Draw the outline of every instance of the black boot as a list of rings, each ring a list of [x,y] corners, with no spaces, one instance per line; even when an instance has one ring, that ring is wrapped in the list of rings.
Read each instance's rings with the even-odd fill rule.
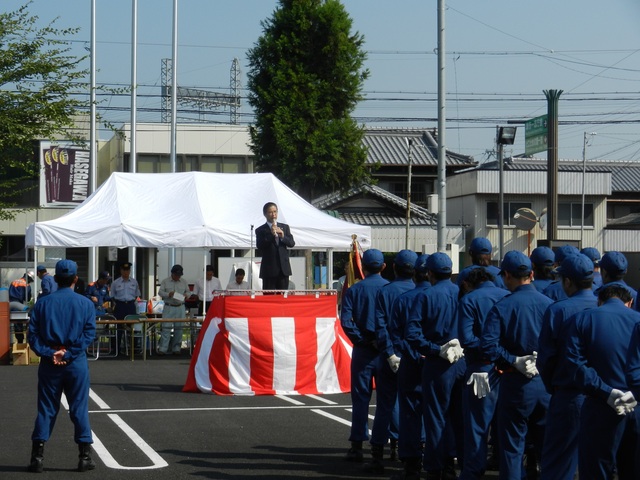
[[[359,463],[363,461],[362,441],[351,441],[351,448],[347,452],[345,459],[348,461],[357,462]]]
[[[87,443],[82,443],[78,445],[79,449],[79,454],[78,471],[83,472],[95,469],[96,466],[94,462],[91,457],[91,444]]]
[[[30,463],[28,467],[29,472],[39,473],[43,472],[43,458],[44,442],[38,441],[33,441],[32,446],[31,456]]]
[[[397,450],[398,443],[397,439],[390,439],[390,444],[389,442],[390,449],[390,453],[389,457],[391,461],[395,461],[398,459]]]
[[[421,470],[422,466],[421,457],[408,457],[403,459],[404,465],[403,471],[392,476],[390,480],[420,480]]]
[[[382,445],[371,445],[371,451],[372,459],[370,463],[365,463],[363,467],[364,471],[368,473],[379,474],[384,473],[383,456],[383,451],[384,449]]]

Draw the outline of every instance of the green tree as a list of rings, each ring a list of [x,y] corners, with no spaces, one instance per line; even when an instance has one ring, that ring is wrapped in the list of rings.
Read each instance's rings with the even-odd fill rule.
[[[9,208],[15,206],[16,193],[28,185],[35,189],[39,172],[39,163],[35,160],[34,141],[38,139],[50,139],[62,136],[67,139],[76,140],[66,130],[74,125],[74,117],[89,107],[86,92],[84,98],[77,95],[79,82],[86,79],[88,72],[79,66],[86,57],[79,58],[71,54],[68,42],[60,40],[76,33],[78,29],[56,27],[56,19],[44,27],[37,27],[38,17],[29,15],[27,4],[15,11],[0,13],[0,220],[14,219],[16,211]]]
[[[367,55],[362,49],[364,37],[358,33],[351,34],[352,22],[339,0],[281,0],[271,19],[262,22],[263,34],[248,54],[250,69],[248,75],[249,101],[255,112],[255,125],[251,128],[252,146],[258,171],[273,173],[306,199],[340,189],[345,189],[370,177],[365,165],[366,151],[362,145],[363,130],[350,115],[358,101],[362,99],[361,90],[368,73],[363,67]]]

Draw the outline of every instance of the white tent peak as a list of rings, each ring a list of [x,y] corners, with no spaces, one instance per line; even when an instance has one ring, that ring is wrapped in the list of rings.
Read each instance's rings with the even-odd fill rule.
[[[254,230],[266,221],[261,212],[263,205],[270,201],[276,203],[279,209],[278,221],[289,224],[296,242],[296,249],[325,249],[348,250],[354,233],[364,249],[371,247],[371,228],[354,224],[332,217],[312,206],[270,173],[236,174],[196,172],[172,173],[128,173],[116,172],[79,206],[58,219],[30,224],[26,234],[26,246],[95,247],[102,246],[164,248],[202,247],[227,249],[255,247]]]

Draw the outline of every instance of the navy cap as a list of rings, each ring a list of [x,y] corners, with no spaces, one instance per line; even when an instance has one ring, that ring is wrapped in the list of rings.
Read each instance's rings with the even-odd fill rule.
[[[594,269],[593,262],[590,258],[583,254],[576,255],[571,255],[565,258],[560,266],[554,270],[554,273],[573,280],[582,280],[593,279],[594,275]]]
[[[128,270],[131,269],[132,264],[128,262],[126,262],[122,264],[120,268],[124,270]]]
[[[472,242],[469,249],[470,253],[477,254],[492,254],[492,246],[490,242],[487,238],[483,237],[475,237]]]
[[[381,267],[384,263],[384,257],[381,251],[377,249],[369,249],[364,252],[362,261],[365,266],[374,267],[374,268]]]
[[[420,273],[427,273],[428,270],[427,265],[427,261],[430,255],[428,254],[422,254],[417,257],[415,264],[415,270]]]
[[[534,249],[530,255],[530,259],[533,264],[540,266],[544,265],[551,266],[555,263],[555,255],[552,249],[548,247],[544,246],[539,246]]]
[[[77,275],[77,266],[76,262],[67,259],[63,259],[56,263],[55,271],[55,275],[62,277],[71,277]]]
[[[625,274],[627,271],[628,266],[628,262],[625,256],[620,252],[616,251],[612,251],[604,254],[599,262],[600,268],[608,273],[616,275]]]
[[[591,259],[594,265],[598,265],[599,262],[601,258],[601,255],[599,251],[594,247],[584,247],[580,252],[580,253],[585,255],[590,259]]]
[[[513,250],[506,253],[501,263],[501,269],[500,273],[507,272],[515,276],[522,277],[529,275],[532,270],[532,265],[530,259],[523,253],[517,250]]]
[[[37,268],[37,272],[46,271],[46,267],[43,265],[38,265]]]
[[[415,267],[415,263],[417,259],[417,254],[411,250],[404,249],[404,250],[399,251],[396,255],[394,259],[394,264],[399,267],[404,267],[413,268]]]
[[[439,273],[452,273],[452,262],[448,255],[442,252],[437,252],[432,254],[431,254],[427,260],[427,269],[434,272]]]
[[[101,279],[109,279],[110,277],[110,273],[107,271],[101,271],[98,278]]]
[[[183,268],[181,265],[177,264],[171,268],[171,273],[179,276],[183,276]]]
[[[576,255],[580,253],[578,249],[574,246],[568,245],[558,246],[554,251],[555,253],[555,259],[556,263],[561,264],[562,262],[567,256]]]

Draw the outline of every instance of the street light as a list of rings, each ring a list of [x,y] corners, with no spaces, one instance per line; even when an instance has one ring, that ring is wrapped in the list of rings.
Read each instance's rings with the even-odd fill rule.
[[[499,259],[501,262],[503,258],[504,238],[504,176],[503,145],[510,145],[514,144],[517,128],[512,126],[496,126],[496,137],[499,173],[499,189],[498,212],[499,242]]]

